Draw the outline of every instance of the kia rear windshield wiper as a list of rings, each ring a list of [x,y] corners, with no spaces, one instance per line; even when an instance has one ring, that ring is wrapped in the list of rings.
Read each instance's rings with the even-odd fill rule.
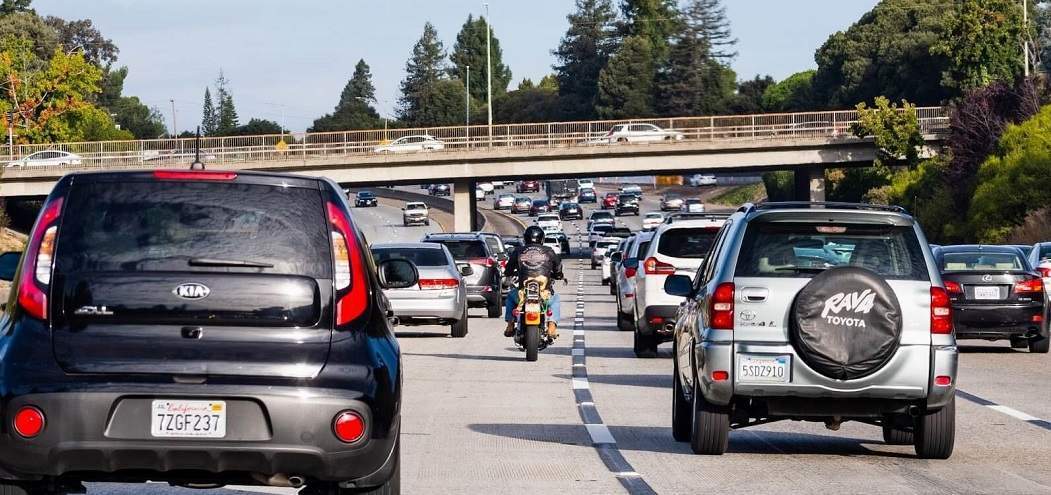
[[[274,268],[273,264],[261,262],[257,262],[248,260],[235,260],[204,258],[193,258],[188,261],[190,266],[232,267],[265,268]]]

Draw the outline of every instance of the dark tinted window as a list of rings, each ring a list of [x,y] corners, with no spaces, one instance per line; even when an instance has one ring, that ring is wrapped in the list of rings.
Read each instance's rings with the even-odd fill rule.
[[[489,256],[484,245],[481,241],[473,240],[465,240],[461,241],[453,240],[444,240],[440,241],[428,241],[431,242],[437,242],[446,246],[455,260],[466,260],[474,258],[485,258]]]
[[[0,280],[13,280],[16,270],[17,272],[18,263],[21,257],[21,253],[17,252],[9,252],[0,254]]]
[[[684,228],[668,230],[661,234],[657,249],[658,253],[669,257],[702,259],[707,256],[718,233],[719,228]]]
[[[809,277],[825,269],[840,266],[856,266],[869,269],[889,279],[930,280],[921,248],[912,228],[876,225],[829,225],[786,223],[760,223],[748,224],[739,256],[735,275],[739,277]]]
[[[991,252],[948,252],[941,255],[940,269],[944,271],[1029,271],[1028,264],[1020,255],[1013,253]]]
[[[549,205],[547,200],[537,199],[538,200],[533,200],[532,204],[535,206],[545,206]]]
[[[330,279],[331,263],[330,241],[320,193],[317,189],[211,182],[105,182],[74,185],[64,209],[57,262],[60,271],[216,271],[230,268],[190,267],[189,260],[196,258],[245,261],[274,265],[270,268],[256,269],[266,273],[303,275]]]
[[[1042,260],[1051,258],[1051,243],[1047,243],[1039,245],[1039,253],[1038,260]]]
[[[635,257],[640,258],[644,256],[648,250],[649,246],[651,242],[649,241],[638,242],[638,248],[636,252]]]
[[[432,267],[449,266],[449,262],[443,250],[439,249],[385,248],[378,248],[372,250],[376,263],[378,263],[393,259],[402,259],[411,261],[418,266],[427,267]]]
[[[370,199],[375,197],[374,193],[368,192],[359,192],[358,194],[357,192],[357,197],[363,199]]]
[[[607,233],[613,230],[614,226],[607,224],[597,224],[592,226],[592,231],[598,233]]]

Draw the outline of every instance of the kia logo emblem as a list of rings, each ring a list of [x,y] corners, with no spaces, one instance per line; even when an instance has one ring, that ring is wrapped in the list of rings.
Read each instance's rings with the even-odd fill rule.
[[[176,286],[171,292],[178,297],[185,299],[194,300],[206,298],[210,293],[210,289],[205,285],[198,283],[186,283]]]

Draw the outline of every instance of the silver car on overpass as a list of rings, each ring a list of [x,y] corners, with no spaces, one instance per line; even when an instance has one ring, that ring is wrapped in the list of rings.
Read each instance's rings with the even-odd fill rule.
[[[402,289],[385,289],[384,292],[396,317],[402,325],[450,325],[452,338],[464,338],[468,331],[467,299],[466,288],[463,277],[473,275],[473,270],[469,264],[458,265],[445,245],[434,243],[374,244],[371,249],[377,263],[392,259],[404,259],[413,262],[419,270],[419,282],[414,286]]]

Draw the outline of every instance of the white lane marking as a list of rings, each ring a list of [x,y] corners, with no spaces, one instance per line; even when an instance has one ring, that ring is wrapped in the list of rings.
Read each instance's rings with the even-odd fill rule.
[[[585,378],[572,378],[572,388],[575,390],[584,390],[590,388],[588,380]]]
[[[602,424],[585,424],[585,425],[593,444],[616,444],[616,441],[612,434],[606,425]]]
[[[620,472],[614,473],[616,477],[640,477],[642,476],[638,473],[634,471],[627,471],[623,472]]]
[[[999,405],[990,405],[986,407],[1023,421],[1040,421],[1041,419],[1007,406]]]
[[[583,336],[586,334],[584,330],[574,330],[573,332],[573,336]]]
[[[579,403],[579,406],[584,407],[594,407],[595,405],[595,403],[591,401],[583,401]]]

